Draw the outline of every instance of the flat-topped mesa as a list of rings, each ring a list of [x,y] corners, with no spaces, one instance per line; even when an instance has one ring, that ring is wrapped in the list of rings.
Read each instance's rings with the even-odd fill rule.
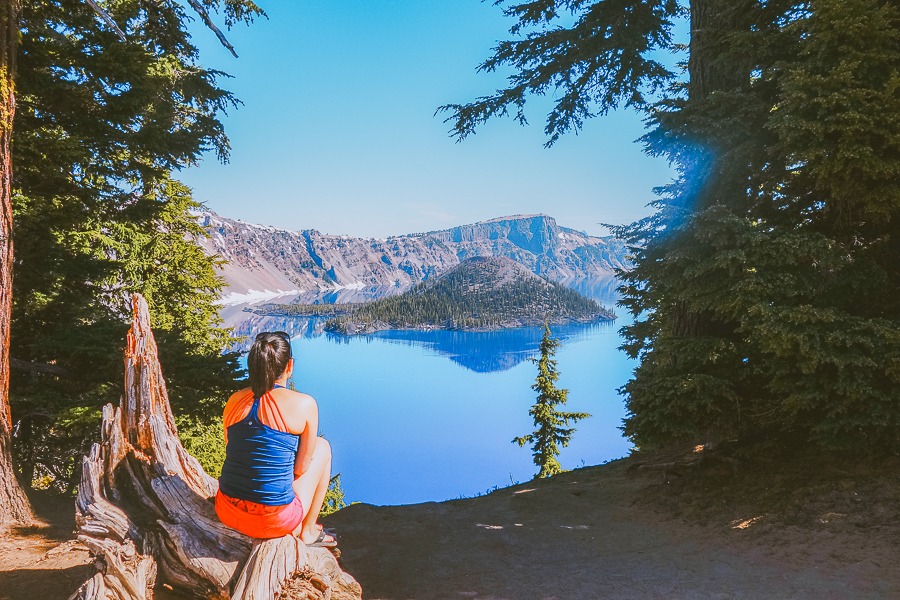
[[[513,215],[501,217],[490,219],[476,223],[476,225],[492,223],[504,221],[508,221],[520,219],[530,219],[538,217],[545,217],[549,218],[549,216],[540,212],[539,214],[517,215]]]
[[[595,237],[560,226],[548,215],[524,215],[499,218],[444,230],[379,239],[323,234],[314,230],[294,232],[232,220],[206,211],[196,216],[212,236],[199,241],[209,253],[219,253],[227,262],[221,272],[228,286],[223,295],[227,304],[275,297],[280,293],[342,288],[371,288],[383,286],[411,286],[435,277],[473,256],[511,257],[533,272],[557,281],[570,278],[610,276],[616,268],[626,267],[627,250],[619,239]]]
[[[507,256],[519,259],[526,256],[511,256],[506,253],[518,249],[526,251],[536,256],[546,256],[555,258],[553,250],[565,239],[565,233],[552,217],[545,215],[530,215],[527,216],[502,217],[469,225],[458,226],[447,230],[430,232],[426,235],[443,242],[462,243],[489,242],[492,250],[498,250],[488,255],[499,256]],[[584,234],[568,230],[585,238]],[[467,256],[476,255],[466,252]]]

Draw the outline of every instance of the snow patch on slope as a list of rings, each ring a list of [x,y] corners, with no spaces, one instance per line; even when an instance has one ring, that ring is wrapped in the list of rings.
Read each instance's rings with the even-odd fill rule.
[[[251,289],[244,293],[233,292],[217,301],[217,304],[224,305],[251,304],[291,295],[297,295],[301,293],[299,289],[285,291],[281,290],[271,291],[267,289],[262,291],[255,290]]]

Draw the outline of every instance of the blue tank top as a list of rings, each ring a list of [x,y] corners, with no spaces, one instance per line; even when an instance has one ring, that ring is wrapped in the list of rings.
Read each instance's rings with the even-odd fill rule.
[[[294,501],[295,493],[293,487],[295,462],[298,449],[300,436],[272,428],[262,423],[258,418],[259,398],[255,398],[252,407],[247,416],[227,428],[228,436],[225,460],[219,480],[220,491],[229,497],[265,505],[278,506],[289,504]]]

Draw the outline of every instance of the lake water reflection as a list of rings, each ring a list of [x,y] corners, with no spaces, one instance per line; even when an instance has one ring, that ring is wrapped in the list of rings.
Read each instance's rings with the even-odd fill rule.
[[[373,335],[377,339],[421,348],[429,352],[442,356],[470,370],[481,373],[488,373],[507,370],[532,357],[537,355],[543,332],[541,328],[517,328],[513,329],[483,332],[447,331],[437,332],[415,331],[383,331]],[[592,332],[617,328],[613,322],[601,323],[552,326],[552,335],[563,343],[589,337]]]
[[[322,319],[263,317],[243,312],[244,320],[230,323],[242,333],[251,336],[260,331],[284,330],[291,334],[296,363],[295,382],[297,389],[311,394],[319,401],[321,430],[334,448],[334,472],[340,472],[348,500],[380,504],[401,504],[468,496],[499,486],[530,479],[536,471],[529,449],[511,443],[512,438],[534,429],[528,411],[536,394],[530,389],[537,368],[527,359],[536,355],[542,331],[534,327],[487,332],[391,331],[349,338],[325,333]],[[569,389],[568,410],[593,413],[593,417],[580,422],[571,444],[561,452],[560,461],[565,468],[596,464],[625,455],[630,445],[618,429],[625,412],[616,389],[626,382],[634,365],[616,347],[621,343],[617,331],[623,318],[613,323],[553,327],[553,335],[564,343],[556,354],[561,375],[558,386]],[[606,295],[615,285],[595,281],[586,286],[592,296],[609,306],[614,299]]]

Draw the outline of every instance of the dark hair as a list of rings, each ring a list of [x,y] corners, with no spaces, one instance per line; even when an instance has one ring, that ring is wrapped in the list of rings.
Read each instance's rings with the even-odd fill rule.
[[[280,332],[263,332],[257,335],[248,355],[248,367],[251,386],[255,398],[260,398],[266,393],[273,389],[276,379],[284,373],[292,354],[288,333]]]

